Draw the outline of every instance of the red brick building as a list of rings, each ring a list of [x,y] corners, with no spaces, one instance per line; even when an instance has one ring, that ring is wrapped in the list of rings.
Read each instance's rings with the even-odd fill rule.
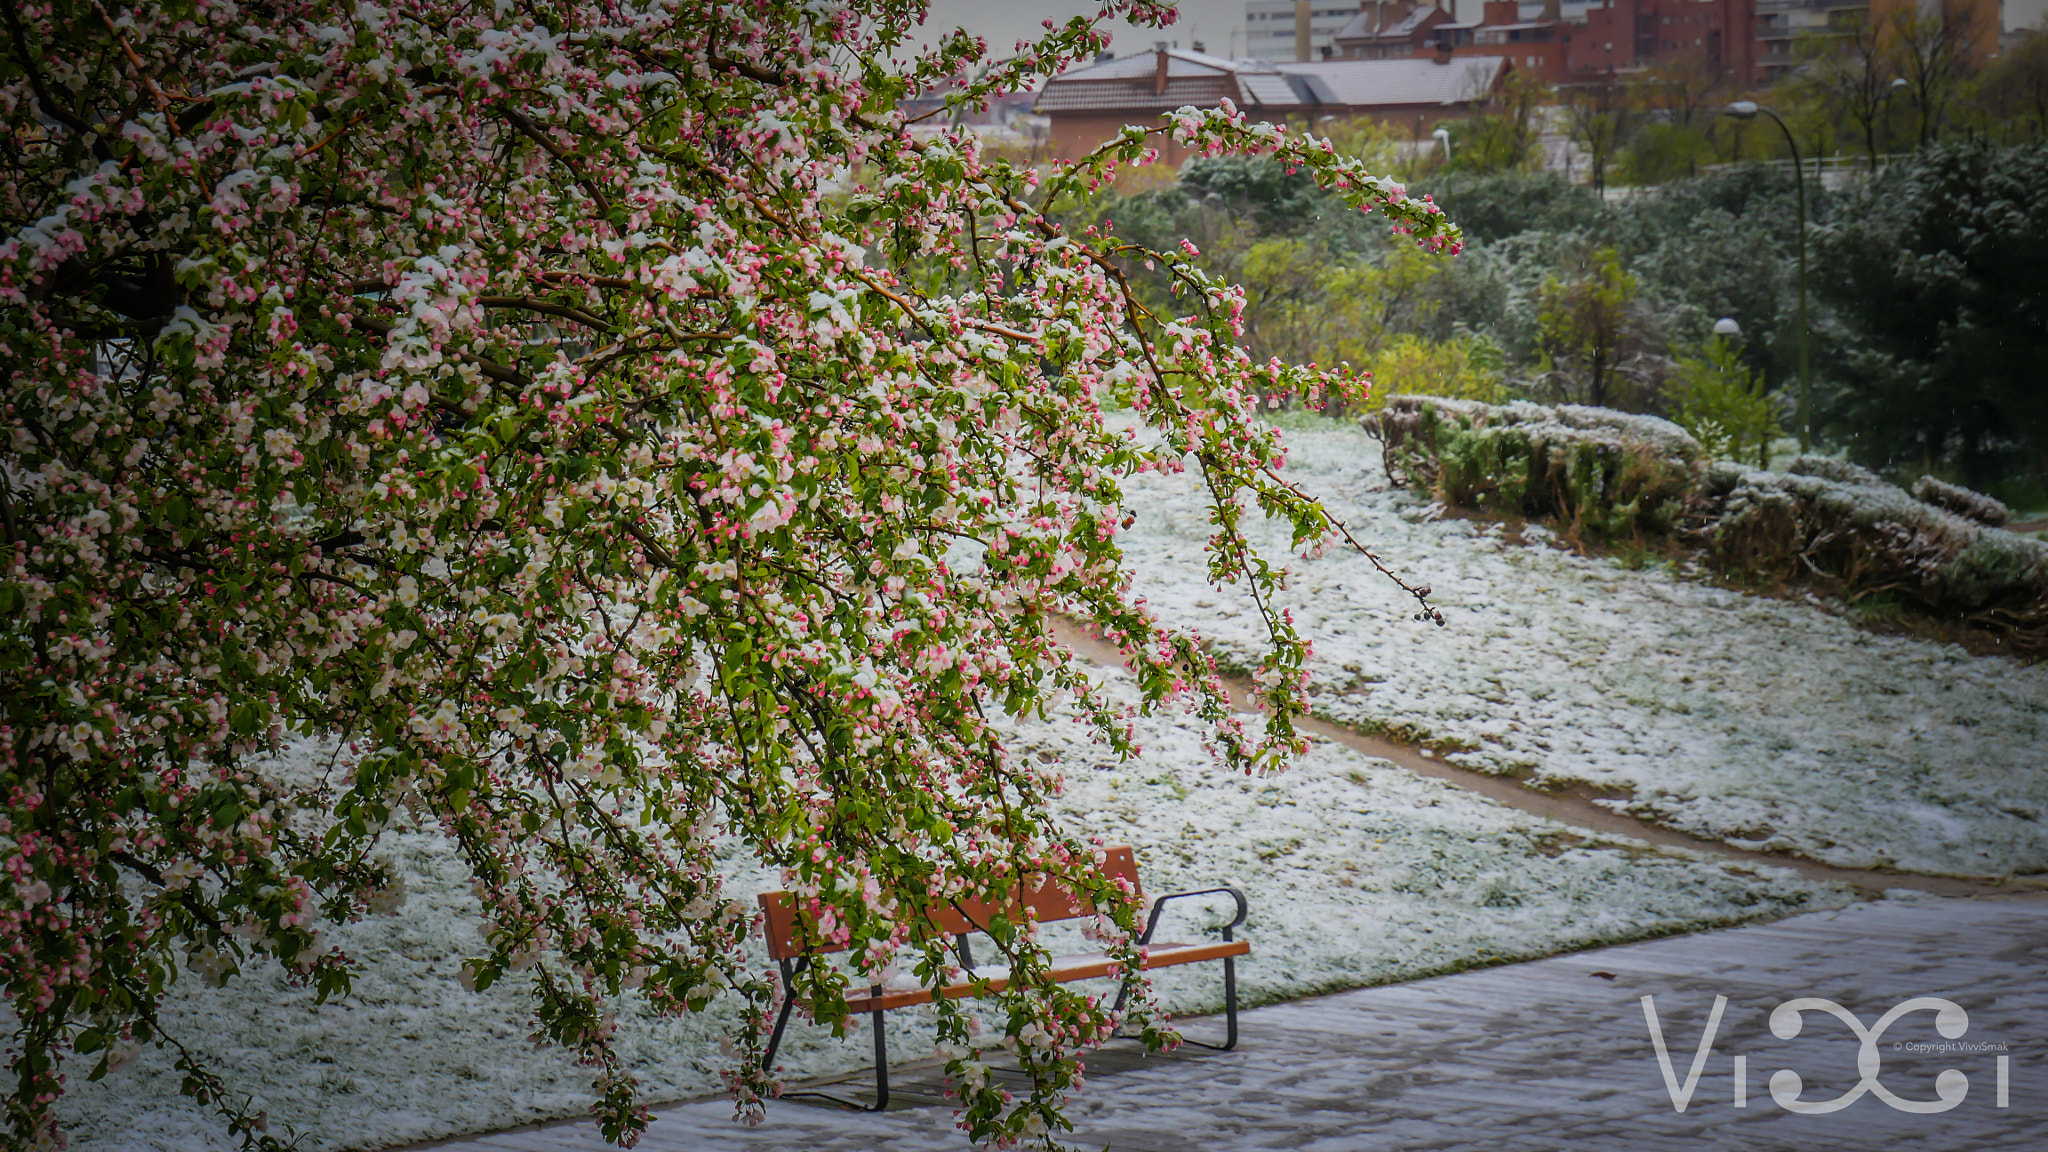
[[[1756,80],[1757,34],[1756,0],[1485,0],[1480,21],[1457,23],[1444,8],[1414,0],[1364,0],[1357,16],[1334,36],[1335,54],[1342,59],[1388,59],[1429,56],[1447,47],[1454,57],[1493,56],[1508,59],[1516,70],[1554,84],[1611,71],[1619,72],[1682,59],[1696,59],[1738,87]],[[1996,0],[1945,0],[1952,4],[1987,4]]]
[[[1705,62],[1716,75],[1740,87],[1755,81],[1757,52],[1755,0],[1610,0],[1605,6],[1588,10],[1586,24],[1576,30],[1570,60],[1573,71],[1618,70],[1691,57]]]
[[[1481,22],[1471,29],[1465,43],[1453,43],[1453,55],[1504,56],[1522,73],[1552,83],[1566,79],[1572,69],[1569,53],[1574,27],[1560,16],[1557,3],[1545,4],[1533,15],[1517,0],[1486,0]]]

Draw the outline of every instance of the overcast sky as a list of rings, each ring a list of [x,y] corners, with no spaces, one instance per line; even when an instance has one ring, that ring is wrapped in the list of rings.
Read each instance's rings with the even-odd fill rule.
[[[1096,9],[1092,0],[932,0],[929,26],[938,25],[942,31],[959,25],[986,38],[994,55],[1008,56],[1015,41],[1041,31],[1040,22],[1046,19],[1060,20]],[[1225,56],[1242,53],[1244,0],[1181,0],[1179,21],[1164,31],[1115,25],[1112,49],[1120,56],[1150,47],[1158,38],[1177,42],[1185,48],[1200,40],[1210,52]],[[2048,0],[2004,0],[2005,27],[2021,27],[2038,23],[2048,11]],[[1463,14],[1476,19],[1482,0],[1455,0]]]

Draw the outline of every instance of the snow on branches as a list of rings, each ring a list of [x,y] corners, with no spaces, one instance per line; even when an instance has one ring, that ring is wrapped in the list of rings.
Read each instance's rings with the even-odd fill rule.
[[[1169,253],[1189,315],[1147,312],[1119,272],[1120,241],[1063,235],[1044,211],[1147,156],[1153,131],[1218,152],[1277,153],[1436,250],[1459,243],[1441,212],[1316,141],[1220,112],[1185,111],[1044,175],[985,157],[972,137],[913,138],[893,104],[969,69],[984,48],[960,34],[899,70],[888,63],[923,13],[912,3],[513,3],[176,0],[139,6],[7,3],[0,337],[7,441],[0,462],[0,980],[19,1017],[8,1114],[16,1141],[61,1141],[50,1112],[68,1061],[105,1075],[144,1044],[180,1045],[156,1020],[164,986],[275,961],[328,996],[347,993],[352,961],[322,941],[322,924],[390,909],[404,897],[375,853],[379,831],[398,818],[438,824],[474,870],[492,945],[461,978],[528,980],[543,1034],[592,1068],[603,1131],[630,1143],[647,1117],[612,1045],[610,1000],[630,988],[666,1012],[737,996],[746,1008],[732,1082],[744,1115],[773,1093],[758,1027],[783,994],[824,1006],[891,961],[938,982],[952,970],[921,908],[1046,872],[1099,897],[1106,945],[1132,965],[1130,1022],[1156,1044],[1169,1038],[1141,995],[1129,904],[1046,814],[1058,767],[1009,757],[986,719],[1075,697],[1110,744],[1128,749],[1127,722],[1050,632],[1057,616],[1082,621],[1128,649],[1149,709],[1175,702],[1207,719],[1228,762],[1265,772],[1294,752],[1305,644],[1270,601],[1285,572],[1251,552],[1237,526],[1247,502],[1292,521],[1303,549],[1343,530],[1277,474],[1283,446],[1255,417],[1255,396],[1340,384],[1315,370],[1250,362],[1237,343],[1241,295]],[[1238,722],[1196,638],[1161,628],[1129,590],[1117,535],[1132,522],[1120,480],[1194,466],[1215,498],[1214,577],[1245,587],[1269,619],[1263,730]],[[1007,1144],[1055,1127],[1081,1052],[1123,1023],[1104,1001],[1051,984],[1029,924],[1005,937],[1011,1039],[1030,1031],[1029,1098],[963,1077],[963,1125],[974,1139]],[[721,893],[715,845],[738,842],[778,867],[852,953],[784,990],[761,966],[750,909]],[[1099,18],[1061,25],[955,97],[971,102],[1099,51]],[[341,734],[347,748],[327,781],[274,779],[262,757],[289,733]],[[275,1141],[198,1058],[179,1050],[186,1089],[255,1147]],[[956,1005],[940,1001],[941,1033],[967,1067],[979,1044]],[[1140,411],[1157,441],[1108,431],[1109,406]],[[1129,3],[1114,12],[1158,22],[1172,10]]]

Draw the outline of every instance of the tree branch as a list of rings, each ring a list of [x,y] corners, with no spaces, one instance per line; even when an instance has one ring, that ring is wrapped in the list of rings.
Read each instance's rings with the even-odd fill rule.
[[[508,105],[499,105],[498,112],[518,130],[541,146],[551,156],[569,170],[579,186],[591,197],[600,214],[608,217],[610,210],[609,201],[594,182],[580,170],[573,157],[550,140],[543,131],[521,112]]]
[[[599,331],[612,332],[613,326],[605,321],[582,310],[523,297],[503,296],[486,296],[476,298],[481,306],[529,311],[564,318]]]

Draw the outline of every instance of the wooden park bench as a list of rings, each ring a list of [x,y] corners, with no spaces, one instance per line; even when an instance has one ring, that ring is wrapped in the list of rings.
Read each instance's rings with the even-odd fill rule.
[[[1018,923],[1023,920],[1022,905],[1028,903],[1040,924],[1073,919],[1093,913],[1084,899],[1048,882],[1039,883],[1006,908],[984,901],[959,901],[925,910],[933,923],[954,940],[954,947],[967,978],[941,989],[871,986],[866,993],[849,992],[846,1007],[849,1014],[868,1013],[874,1035],[876,1098],[871,1106],[816,1092],[787,1093],[788,1097],[811,1096],[867,1111],[884,1111],[890,1100],[883,1014],[892,1009],[932,1002],[937,994],[954,999],[979,995],[969,935],[984,930],[998,911]],[[1187,1041],[1219,1051],[1232,1050],[1238,1039],[1235,958],[1249,954],[1250,944],[1232,935],[1247,919],[1248,903],[1243,893],[1232,886],[1161,895],[1154,899],[1137,943],[1146,949],[1146,970],[1213,960],[1222,960],[1226,1015],[1226,1038],[1222,1044]],[[779,964],[786,993],[763,1059],[763,1071],[770,1071],[795,1006],[794,980],[817,955],[846,947],[812,943],[789,892],[762,893],[769,956]],[[1169,901],[1218,894],[1228,895],[1236,902],[1235,918],[1221,930],[1222,940],[1203,943],[1152,943]],[[1111,976],[1115,964],[1107,953],[1095,952],[1053,958],[1052,976],[1059,983]],[[1109,848],[1100,870],[1106,877],[1125,879],[1143,901],[1132,848]],[[1008,986],[1006,970],[983,974],[990,992]]]

